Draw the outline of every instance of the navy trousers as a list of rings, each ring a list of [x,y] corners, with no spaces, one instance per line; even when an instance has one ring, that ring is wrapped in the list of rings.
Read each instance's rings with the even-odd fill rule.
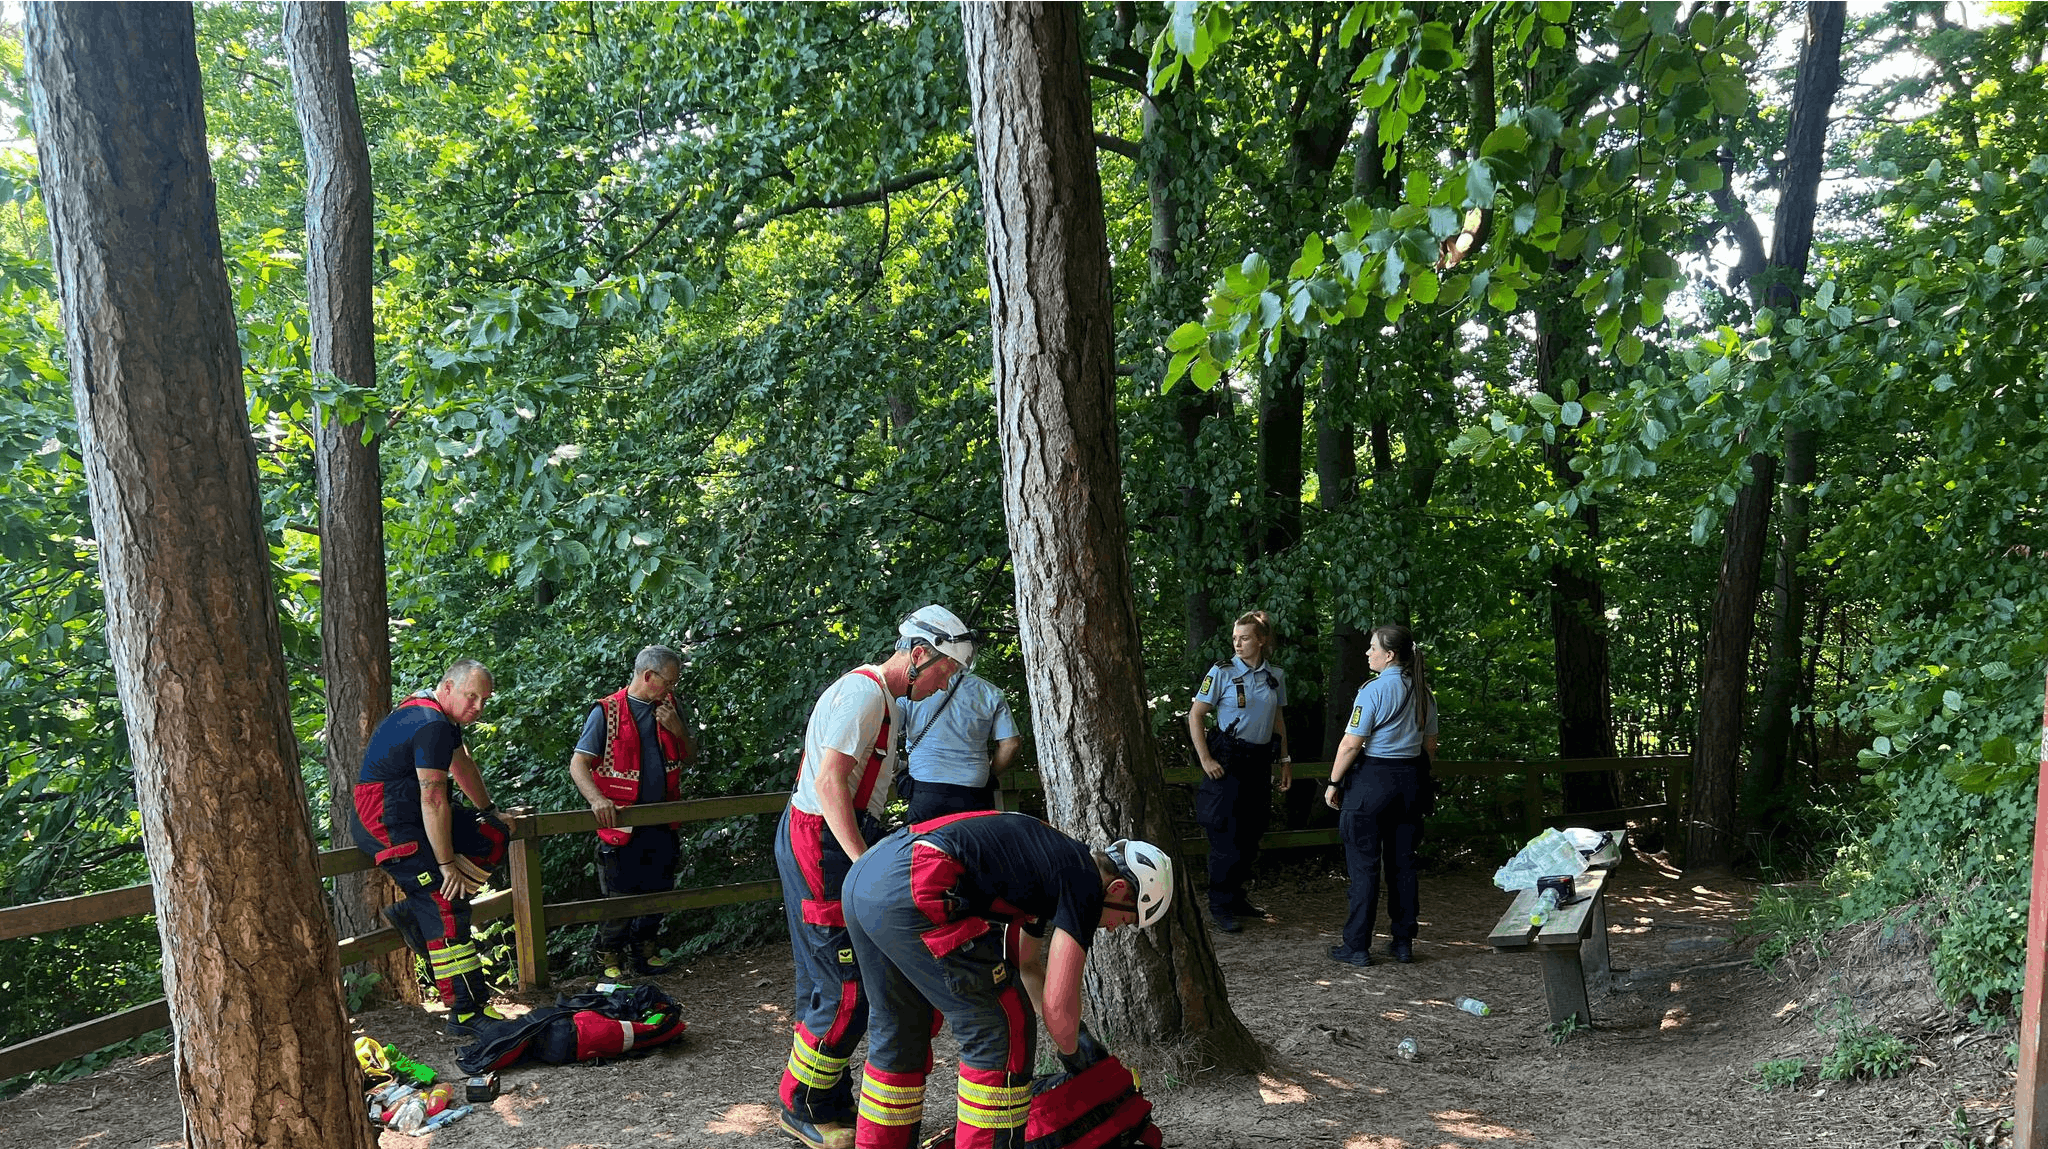
[[[600,842],[597,848],[601,892],[607,897],[666,891],[674,888],[674,871],[678,847],[676,832],[666,825],[636,827],[628,843],[616,846]],[[635,943],[655,941],[664,915],[652,914],[638,917],[604,921],[598,928],[598,949],[620,953]]]
[[[1411,759],[1360,757],[1346,778],[1339,821],[1349,879],[1349,904],[1343,943],[1352,951],[1369,952],[1373,940],[1383,866],[1387,881],[1387,902],[1391,938],[1410,941],[1418,934],[1419,884],[1415,853],[1422,836],[1426,797],[1428,757],[1419,755]]]
[[[1221,779],[1204,778],[1196,792],[1196,816],[1210,843],[1208,900],[1212,911],[1228,912],[1240,908],[1245,899],[1244,891],[1259,853],[1259,843],[1269,824],[1274,790],[1272,769],[1277,753],[1277,739],[1261,744],[1247,743],[1212,728],[1206,738],[1212,755],[1225,771]]]

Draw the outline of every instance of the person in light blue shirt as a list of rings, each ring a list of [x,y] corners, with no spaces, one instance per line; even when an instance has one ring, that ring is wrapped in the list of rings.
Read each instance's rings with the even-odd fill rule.
[[[1238,933],[1240,916],[1263,918],[1265,912],[1250,902],[1245,892],[1270,815],[1275,763],[1279,765],[1278,789],[1284,792],[1291,783],[1291,761],[1287,749],[1285,676],[1268,661],[1274,642],[1267,612],[1255,610],[1238,617],[1231,636],[1235,657],[1211,667],[1192,703],[1188,717],[1189,734],[1205,776],[1196,793],[1196,818],[1208,836],[1209,909],[1218,930]],[[1205,719],[1214,712],[1217,726],[1208,729]]]
[[[1378,676],[1361,686],[1332,766],[1325,802],[1338,811],[1350,882],[1348,912],[1343,942],[1329,950],[1331,959],[1356,966],[1369,966],[1383,861],[1388,876],[1389,954],[1396,962],[1411,962],[1419,915],[1419,885],[1415,854],[1434,791],[1429,769],[1437,748],[1437,710],[1422,655],[1408,627],[1392,623],[1372,630],[1367,661]]]
[[[897,777],[897,791],[909,804],[908,822],[913,825],[952,813],[993,809],[997,779],[1014,764],[1022,739],[1002,690],[972,673],[961,673],[949,688],[922,700],[903,702],[903,743],[908,769]]]

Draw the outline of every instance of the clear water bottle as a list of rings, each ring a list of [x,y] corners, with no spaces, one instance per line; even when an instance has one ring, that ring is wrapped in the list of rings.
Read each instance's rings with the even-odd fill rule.
[[[1556,911],[1558,904],[1558,890],[1553,889],[1544,889],[1537,903],[1530,912],[1529,921],[1532,926],[1542,926]]]
[[[413,1095],[400,1104],[390,1117],[388,1123],[390,1127],[402,1133],[415,1134],[421,1131],[426,1125],[428,1118],[426,1098],[421,1095]]]
[[[1404,1061],[1416,1061],[1419,1055],[1419,1045],[1415,1037],[1404,1037],[1397,1044],[1395,1052],[1398,1058]]]
[[[1456,1007],[1463,1011],[1476,1016],[1489,1016],[1493,1010],[1485,1003],[1473,998],[1461,996],[1455,1000]]]

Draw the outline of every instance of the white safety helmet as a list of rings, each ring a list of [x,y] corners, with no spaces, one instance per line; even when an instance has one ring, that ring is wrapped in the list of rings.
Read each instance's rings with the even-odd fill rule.
[[[975,656],[976,634],[951,611],[934,603],[920,608],[905,618],[899,625],[899,638],[915,643],[920,642],[957,661],[963,669],[971,667]]]
[[[1121,839],[1113,842],[1106,852],[1124,877],[1133,884],[1137,908],[1137,923],[1141,928],[1152,925],[1164,916],[1171,904],[1174,890],[1173,862],[1158,846],[1139,840]]]

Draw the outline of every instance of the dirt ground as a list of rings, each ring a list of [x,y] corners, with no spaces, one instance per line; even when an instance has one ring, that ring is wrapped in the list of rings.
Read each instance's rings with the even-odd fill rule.
[[[1758,972],[1734,938],[1756,888],[1731,878],[1700,882],[1637,854],[1608,887],[1615,985],[1593,997],[1595,1026],[1552,1044],[1535,954],[1495,954],[1482,943],[1506,901],[1477,866],[1424,875],[1422,932],[1414,965],[1341,966],[1324,956],[1340,930],[1346,889],[1336,860],[1287,862],[1253,894],[1273,918],[1215,938],[1237,1013],[1276,1056],[1267,1074],[1154,1067],[1144,1080],[1169,1147],[1335,1146],[1344,1149],[1478,1149],[1510,1144],[1625,1149],[1736,1149],[1771,1146],[1976,1147],[2005,1145],[1998,1126],[2012,1114],[2006,1037],[1976,1031],[1941,1006],[1926,976],[1926,940],[1910,929],[1865,927],[1834,938],[1828,955]],[[381,1149],[591,1149],[638,1146],[786,1146],[774,1122],[773,1093],[790,1038],[788,951],[773,947],[707,959],[663,980],[691,1021],[682,1043],[621,1064],[514,1068],[497,1103],[427,1138],[383,1133]],[[89,1078],[33,1089],[0,1105],[0,1147],[78,1149],[174,1146],[182,1139],[167,1054],[129,1060]],[[1885,1082],[1819,1084],[1810,1070],[1797,1090],[1760,1092],[1756,1061],[1803,1056],[1811,1066],[1833,1043],[1815,1027],[1847,1000],[1864,1021],[1910,1040],[1915,1058],[1908,1074]],[[393,1008],[358,1017],[363,1029],[452,1074],[459,1041],[440,1035],[433,1015]],[[928,1098],[926,1133],[951,1120],[952,1084],[943,1043]],[[1451,1005],[1462,994],[1490,1003],[1494,1015],[1474,1018]],[[1396,1059],[1396,1042],[1414,1036],[1422,1053],[1413,1063]]]

